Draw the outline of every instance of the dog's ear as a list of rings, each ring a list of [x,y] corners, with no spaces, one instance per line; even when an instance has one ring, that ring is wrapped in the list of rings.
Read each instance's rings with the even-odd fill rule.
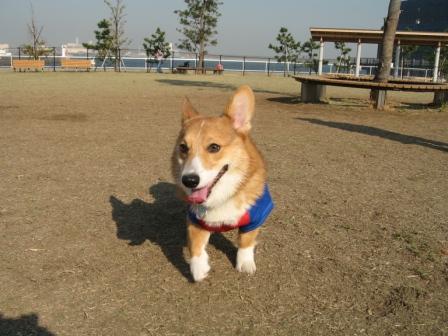
[[[235,93],[230,100],[228,105],[224,114],[232,120],[233,126],[237,132],[244,133],[248,133],[251,128],[251,120],[254,114],[254,110],[255,98],[252,90],[248,85],[244,85],[239,87]]]
[[[182,123],[184,123],[193,118],[199,116],[199,113],[195,110],[190,101],[186,96],[183,101],[182,108]]]

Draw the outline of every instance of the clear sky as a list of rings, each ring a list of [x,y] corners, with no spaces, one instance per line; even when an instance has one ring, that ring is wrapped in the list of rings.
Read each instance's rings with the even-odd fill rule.
[[[387,12],[389,0],[270,0],[222,0],[221,14],[218,25],[218,46],[209,48],[210,53],[233,55],[262,56],[271,56],[272,52],[266,46],[274,41],[281,26],[287,27],[298,41],[306,41],[310,36],[308,27],[366,28],[379,29]],[[43,37],[48,46],[59,46],[67,42],[73,42],[78,37],[81,43],[94,40],[93,32],[98,21],[109,16],[109,11],[102,0],[32,0],[36,19],[39,24],[44,26]],[[143,38],[152,34],[158,26],[166,32],[167,40],[176,43],[181,35],[176,30],[179,26],[177,15],[172,11],[185,8],[184,0],[125,0],[127,19],[125,28],[127,36],[132,40],[131,47],[140,48]],[[0,0],[0,43],[8,43],[11,47],[18,46],[29,41],[26,25],[30,20],[30,0]],[[363,49],[363,56],[374,56],[376,48],[368,47]],[[327,52],[327,56],[335,56],[332,46]],[[356,48],[352,45],[353,55]]]

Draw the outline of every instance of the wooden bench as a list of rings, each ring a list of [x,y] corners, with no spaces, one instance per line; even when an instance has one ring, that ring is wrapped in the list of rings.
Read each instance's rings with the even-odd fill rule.
[[[204,72],[205,73],[213,71],[214,74],[219,73],[217,74],[221,74],[224,70],[219,70],[212,68],[202,68],[188,67],[184,67],[180,66],[182,67],[176,67],[176,73],[185,74],[189,71],[193,71],[196,73],[200,73]]]
[[[61,59],[61,68],[66,69],[73,69],[77,70],[80,69],[84,69],[88,71],[90,71],[92,64],[90,59]]]
[[[42,60],[32,60],[28,59],[26,60],[13,60],[12,62],[12,66],[14,71],[19,70],[19,73],[23,69],[24,71],[34,69],[35,71],[44,69],[44,61]]]
[[[192,67],[184,67],[180,66],[182,67],[176,67],[176,72],[181,74],[185,74],[189,71],[191,71],[196,72],[198,68]]]
[[[301,100],[305,103],[316,103],[325,101],[326,91],[326,86],[337,86],[376,90],[378,91],[375,107],[379,109],[384,108],[386,97],[386,91],[400,91],[423,92],[434,92],[434,105],[439,106],[445,104],[448,97],[448,84],[413,81],[399,80],[390,79],[387,83],[374,82],[371,78],[346,77],[342,78],[337,76],[293,76],[294,79],[302,83],[301,92]]]

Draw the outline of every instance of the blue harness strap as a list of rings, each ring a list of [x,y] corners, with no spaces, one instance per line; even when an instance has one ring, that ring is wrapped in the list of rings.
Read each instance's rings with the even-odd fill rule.
[[[264,223],[271,212],[273,210],[274,206],[267,184],[265,184],[264,191],[262,195],[256,202],[248,211],[249,212],[250,222],[246,225],[239,227],[240,232],[245,233],[249,232],[259,227]]]
[[[264,190],[262,196],[258,198],[254,205],[244,214],[237,224],[233,226],[227,225],[223,225],[220,227],[211,226],[202,220],[198,218],[196,214],[192,210],[190,206],[188,209],[188,216],[190,220],[194,223],[199,225],[205,229],[209,231],[216,232],[223,232],[228,231],[232,229],[239,228],[240,233],[246,233],[254,230],[260,227],[264,223],[274,207],[274,203],[273,202],[267,185],[265,185]]]

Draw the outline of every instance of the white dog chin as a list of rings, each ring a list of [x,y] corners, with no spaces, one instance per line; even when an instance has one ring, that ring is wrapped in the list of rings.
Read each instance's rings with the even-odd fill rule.
[[[216,183],[207,199],[207,200],[202,204],[208,208],[215,208],[220,206],[225,203],[231,198],[233,197],[238,187],[242,181],[242,177],[234,173],[228,171],[223,175],[217,183]]]
[[[235,225],[244,214],[247,209],[236,203],[233,197],[242,179],[240,175],[233,174],[228,172],[222,176],[222,177],[214,187],[206,201],[201,205],[206,209],[205,214],[202,219],[206,221],[210,225],[214,225],[219,226],[224,224],[229,225]]]

